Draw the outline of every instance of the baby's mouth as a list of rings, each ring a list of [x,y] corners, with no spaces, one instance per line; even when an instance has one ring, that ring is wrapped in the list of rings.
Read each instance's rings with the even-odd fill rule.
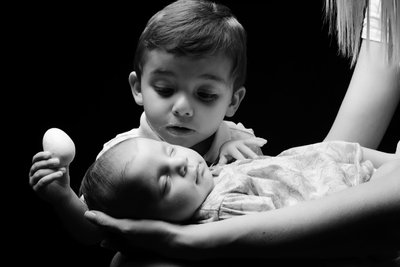
[[[196,168],[196,184],[199,184],[201,180],[202,176],[203,177],[205,169],[205,166],[201,163],[199,163]]]

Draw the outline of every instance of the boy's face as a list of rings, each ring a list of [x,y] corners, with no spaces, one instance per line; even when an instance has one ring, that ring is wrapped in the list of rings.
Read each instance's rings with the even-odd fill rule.
[[[135,138],[127,141],[125,148],[120,154],[120,159],[125,159],[122,166],[125,166],[124,172],[124,176],[128,183],[132,182],[136,186],[140,186],[146,193],[150,194],[149,198],[151,203],[144,203],[154,218],[172,221],[182,221],[191,217],[195,211],[202,203],[213,188],[213,177],[204,160],[198,153],[191,149],[145,138]]]
[[[149,123],[152,128],[168,143],[189,147],[199,144],[215,133],[226,115],[232,117],[231,106],[233,91],[233,83],[230,73],[232,66],[231,60],[221,54],[202,58],[178,57],[158,49],[146,52],[141,80],[141,100]]]

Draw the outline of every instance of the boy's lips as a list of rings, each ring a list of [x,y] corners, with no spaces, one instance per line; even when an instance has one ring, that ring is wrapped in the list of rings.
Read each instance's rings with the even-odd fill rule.
[[[172,125],[168,126],[167,125],[166,129],[170,134],[177,135],[189,135],[194,133],[195,131],[192,129],[180,126]]]

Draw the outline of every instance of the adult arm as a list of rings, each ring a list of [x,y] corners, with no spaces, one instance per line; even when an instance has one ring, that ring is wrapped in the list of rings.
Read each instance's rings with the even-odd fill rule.
[[[379,42],[370,41],[363,39],[362,44],[355,68],[347,91],[336,118],[325,140],[342,140],[360,143],[362,146],[376,149],[381,141],[384,135],[399,101],[400,95],[400,68],[398,64],[389,65],[386,59],[385,45]]]
[[[59,217],[67,231],[78,241],[84,244],[90,245],[97,244],[101,241],[102,237],[102,231],[95,225],[89,222],[85,219],[84,214],[88,209],[86,204],[81,201],[75,193],[71,188],[70,196],[63,201],[58,203],[51,203],[56,213]]]
[[[187,259],[204,259],[241,257],[274,258],[330,258],[367,257],[371,255],[396,253],[400,248],[400,231],[398,227],[400,220],[400,161],[393,161],[379,168],[372,181],[340,192],[319,200],[304,202],[295,206],[251,215],[239,216],[231,219],[205,224],[180,226],[158,221],[141,220],[137,221],[124,219],[118,220],[96,211],[87,212],[85,215],[89,220],[110,231],[125,241],[124,252],[134,254],[137,248],[143,248],[148,249],[168,257]]]
[[[53,157],[51,153],[47,151],[41,151],[34,156],[29,174],[29,182],[32,188],[39,197],[50,203],[66,228],[74,238],[85,244],[94,244],[99,242],[102,238],[102,233],[100,229],[85,219],[84,214],[88,209],[86,204],[82,202],[70,186],[69,166],[61,168],[59,159]]]

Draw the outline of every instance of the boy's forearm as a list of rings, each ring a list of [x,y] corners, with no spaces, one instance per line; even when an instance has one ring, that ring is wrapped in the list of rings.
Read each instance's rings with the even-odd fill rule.
[[[85,244],[95,244],[102,240],[102,235],[100,229],[96,226],[84,218],[84,214],[88,209],[85,203],[81,201],[72,189],[68,198],[54,206],[55,211],[58,215],[63,223],[65,227],[74,238],[79,241]]]

